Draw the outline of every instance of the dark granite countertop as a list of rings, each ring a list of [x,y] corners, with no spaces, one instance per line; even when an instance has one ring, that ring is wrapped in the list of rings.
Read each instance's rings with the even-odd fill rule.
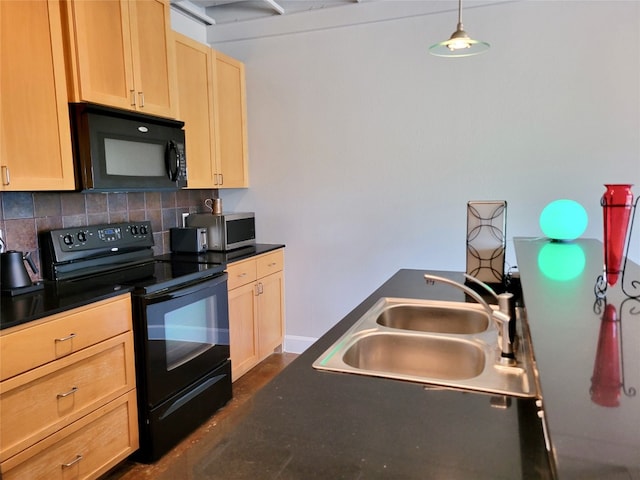
[[[514,240],[534,352],[539,370],[544,406],[552,443],[556,453],[559,479],[603,478],[640,479],[640,395],[635,394],[640,384],[640,301],[627,297],[622,290],[622,278],[606,292],[606,300],[596,301],[594,287],[603,267],[603,244],[593,239],[582,239],[569,243],[553,243],[544,239],[518,238]],[[640,267],[628,261],[625,277],[625,290],[632,295],[640,295],[640,288],[633,291],[631,280],[640,281]]]
[[[0,297],[0,330],[6,329],[79,307],[114,296],[133,291],[133,287],[114,283],[105,285],[103,281],[93,281],[89,280],[80,282],[63,282],[43,281],[44,288],[33,293],[18,295],[14,297],[4,296]],[[245,259],[285,247],[281,244],[259,244],[255,246],[224,253],[208,252],[204,254],[168,254],[157,258],[166,260],[177,259],[183,261],[195,261],[199,263],[220,263],[224,264]]]
[[[0,299],[0,330],[6,329],[79,307],[108,298],[130,292],[133,288],[120,285],[105,286],[85,288],[78,288],[73,290],[65,289],[61,291],[62,287],[55,282],[45,281],[44,288],[34,293],[19,295],[14,297],[4,296]]]
[[[204,263],[216,263],[229,264],[248,259],[252,257],[286,247],[282,244],[263,244],[259,243],[254,246],[245,247],[227,252],[218,252],[208,251],[204,253],[174,253],[163,255],[157,258],[168,260]]]
[[[199,445],[186,463],[190,471],[181,473],[188,478],[261,479],[425,479],[429,478],[518,479],[545,479],[551,476],[540,422],[536,414],[535,399],[513,399],[507,409],[492,408],[490,395],[447,389],[426,389],[421,384],[314,370],[311,363],[382,296],[464,300],[462,292],[449,286],[438,284],[426,288],[422,271],[402,269],[293,362],[249,402],[233,413],[233,426],[227,428],[209,444]],[[443,272],[432,272],[463,281],[462,275]]]

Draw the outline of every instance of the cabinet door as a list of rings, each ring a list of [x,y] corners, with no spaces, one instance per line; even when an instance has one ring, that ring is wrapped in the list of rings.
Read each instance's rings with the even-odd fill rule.
[[[213,188],[216,180],[215,174],[216,144],[214,125],[213,98],[213,52],[209,47],[175,32],[176,61],[178,77],[178,117],[185,123],[186,150],[188,154],[188,188]]]
[[[283,326],[284,304],[283,300],[284,284],[284,279],[283,272],[281,271],[262,278],[258,281],[258,324],[259,359],[262,360],[272,353],[278,347],[282,345],[283,337]]]
[[[134,69],[134,80],[137,109],[141,112],[175,118],[176,108],[176,102],[175,95],[177,82],[175,64],[175,50],[170,27],[170,9],[168,0],[129,1],[132,53]]]
[[[131,37],[129,31],[129,10],[127,0],[103,0],[81,1],[76,0],[68,4],[69,34],[72,39],[71,44],[72,53],[70,59],[73,65],[74,77],[73,97],[75,101],[88,101],[128,109],[134,109],[136,100],[134,84]]]
[[[258,344],[256,334],[255,320],[257,316],[257,297],[254,283],[250,283],[231,290],[228,295],[229,301],[230,350],[233,382],[258,363]]]
[[[0,190],[74,190],[74,180],[68,111],[60,8],[59,1],[26,2],[5,0],[0,2],[0,164],[2,168],[2,178]]]
[[[222,177],[220,188],[233,188],[248,187],[247,158],[246,100],[245,85],[245,73],[244,64],[219,52],[215,52],[216,59],[215,66],[216,87],[215,91],[216,127],[219,140],[219,154],[218,169]]]

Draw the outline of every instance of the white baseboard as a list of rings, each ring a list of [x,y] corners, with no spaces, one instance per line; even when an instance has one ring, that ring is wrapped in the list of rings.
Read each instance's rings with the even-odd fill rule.
[[[301,354],[318,339],[317,338],[300,336],[290,335],[285,335],[283,349],[285,352]]]

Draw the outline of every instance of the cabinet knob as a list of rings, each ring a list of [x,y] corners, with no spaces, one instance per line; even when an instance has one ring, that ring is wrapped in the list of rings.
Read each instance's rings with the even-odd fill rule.
[[[133,108],[134,106],[135,108],[136,104],[135,90],[130,90],[130,99],[131,97],[130,103]]]

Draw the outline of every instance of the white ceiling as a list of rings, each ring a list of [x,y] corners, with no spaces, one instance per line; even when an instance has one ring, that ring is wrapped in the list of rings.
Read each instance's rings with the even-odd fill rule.
[[[350,5],[372,0],[171,0],[172,5],[195,16],[202,15],[204,20],[208,17],[210,23],[216,25],[242,22],[267,18],[272,16],[289,15],[296,13],[308,12]]]

